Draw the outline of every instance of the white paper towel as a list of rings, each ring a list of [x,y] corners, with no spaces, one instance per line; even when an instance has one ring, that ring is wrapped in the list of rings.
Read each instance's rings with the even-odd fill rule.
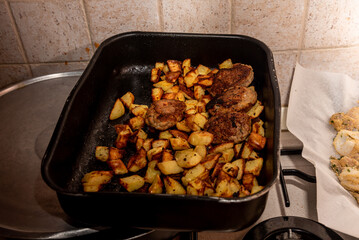
[[[355,199],[340,185],[335,174],[330,167],[330,156],[337,156],[332,143],[336,133],[333,127],[329,124],[329,120],[332,114],[339,112],[347,112],[351,107],[358,106],[359,94],[359,81],[355,80],[344,74],[316,71],[304,68],[297,63],[295,70],[289,100],[287,119],[287,125],[290,132],[303,142],[303,149],[302,156],[309,161],[314,164],[316,170],[317,188],[317,205],[318,221],[328,227],[359,238],[359,206]]]

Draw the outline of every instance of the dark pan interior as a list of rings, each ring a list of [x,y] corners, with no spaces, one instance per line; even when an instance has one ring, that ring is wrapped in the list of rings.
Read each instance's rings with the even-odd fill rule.
[[[130,90],[135,96],[135,103],[150,105],[151,101],[150,90],[152,86],[150,79],[150,72],[156,62],[170,59],[183,60],[191,57],[193,67],[202,64],[209,67],[218,67],[218,64],[230,57],[234,63],[238,62],[251,65],[254,70],[254,85],[258,94],[258,99],[262,101],[265,106],[265,111],[260,118],[266,122],[267,145],[265,150],[261,153],[265,160],[265,164],[259,182],[264,185],[271,184],[277,176],[278,167],[277,161],[279,134],[279,111],[280,104],[278,87],[276,82],[274,68],[270,51],[257,40],[241,36],[230,36],[183,34],[129,33],[116,36],[105,41],[96,52],[90,63],[71,94],[61,116],[43,161],[43,175],[46,182],[57,191],[68,193],[76,193],[81,192],[81,179],[85,173],[94,170],[108,169],[105,164],[95,159],[94,154],[95,147],[99,145],[113,146],[116,136],[113,125],[124,122],[129,119],[129,115],[114,121],[108,121],[109,113],[116,99]],[[106,190],[111,191],[118,191],[119,187],[115,179]]]

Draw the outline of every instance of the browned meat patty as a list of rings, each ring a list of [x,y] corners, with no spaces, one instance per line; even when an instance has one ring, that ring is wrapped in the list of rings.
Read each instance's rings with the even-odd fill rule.
[[[251,66],[239,63],[233,64],[233,68],[229,69],[221,69],[215,76],[213,85],[208,90],[212,96],[217,96],[222,94],[230,87],[235,85],[242,86],[246,87],[250,85],[253,80],[254,74],[253,70]]]
[[[251,119],[246,113],[240,112],[226,112],[224,113],[216,114],[209,119],[205,125],[205,130],[213,134],[214,138],[213,143],[216,144],[227,142],[231,142],[238,143],[245,140],[251,131]]]
[[[158,130],[164,130],[168,129],[172,127],[179,121],[183,118],[184,110],[186,109],[186,105],[183,101],[168,99],[161,99],[163,100],[156,101],[151,105],[147,112],[145,120],[146,124]]]
[[[213,115],[220,112],[232,111],[237,112],[243,111],[247,112],[257,101],[257,95],[256,91],[252,90],[251,88],[243,87],[237,85],[230,88],[221,96],[212,100],[211,102],[207,104],[208,111]]]

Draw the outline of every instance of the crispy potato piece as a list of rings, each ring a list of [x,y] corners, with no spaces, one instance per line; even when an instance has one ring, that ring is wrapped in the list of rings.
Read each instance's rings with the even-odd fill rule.
[[[253,152],[253,148],[247,143],[249,142],[245,142],[243,146],[242,152],[241,154],[241,158],[246,159],[250,158],[251,153]]]
[[[115,102],[115,103],[113,107],[109,116],[110,121],[111,120],[114,120],[119,118],[125,114],[125,109],[121,101],[119,100],[121,99],[117,99]]]
[[[175,83],[181,74],[181,72],[179,71],[177,72],[170,72],[166,73],[166,81],[171,83]]]
[[[259,134],[253,132],[249,135],[248,140],[248,144],[253,147],[252,148],[256,150],[260,150],[264,148],[266,142],[266,138],[262,136]]]
[[[201,163],[206,169],[210,170],[215,167],[218,162],[221,155],[221,153],[214,153],[210,154],[206,155],[206,156]]]
[[[157,166],[161,172],[162,173],[165,175],[169,175],[176,174],[180,173],[184,171],[184,169],[178,165],[176,160],[169,160],[171,161],[166,161],[157,163]]]
[[[162,95],[162,99],[175,99],[177,95],[176,93],[166,93]]]
[[[182,91],[178,91],[180,92],[176,93],[175,99],[181,101],[183,101],[183,103],[186,99],[184,93]]]
[[[174,86],[167,91],[165,92],[168,93],[177,93],[181,90],[180,89],[178,85],[176,85]]]
[[[160,175],[161,171],[157,169],[157,165],[158,161],[157,160],[153,160],[148,163],[148,165],[145,176],[144,178],[145,182],[152,183],[155,179],[156,175]]]
[[[164,183],[167,195],[168,194],[186,194],[186,191],[180,183],[172,178],[168,176],[165,176],[164,179]]]
[[[145,183],[144,178],[138,175],[132,175],[127,177],[121,178],[119,180],[120,185],[125,188],[128,192],[132,192],[141,188]]]
[[[155,148],[162,147],[164,149],[168,148],[169,144],[169,140],[165,139],[161,139],[159,140],[154,140],[152,143],[152,147]]]
[[[166,64],[165,64],[162,70],[164,73],[165,74],[170,71],[169,66]]]
[[[108,183],[112,179],[113,175],[110,171],[93,171],[84,175],[84,176],[81,181],[83,186],[83,190],[86,192],[98,192],[103,186],[103,185]]]
[[[146,155],[146,151],[143,148],[138,151],[135,155],[131,156],[127,165],[127,169],[131,172],[136,172],[146,167],[147,163]]]
[[[132,104],[133,104],[135,99],[134,95],[130,92],[127,92],[127,93],[123,95],[120,99],[126,108],[127,106],[128,110]]]
[[[167,60],[167,64],[169,69],[170,69],[171,72],[181,72],[182,70],[182,62],[177,60]]]
[[[192,71],[194,69],[192,67],[186,66],[183,68],[183,72],[182,75],[185,76],[189,73],[188,72]],[[183,83],[184,85],[184,82]]]
[[[152,102],[157,101],[161,99],[163,94],[164,94],[164,92],[162,88],[152,88],[151,93],[152,101],[154,101]]]
[[[131,113],[135,115],[135,116],[139,116],[143,118],[145,118],[148,108],[148,106],[146,105],[137,105],[137,106],[131,109]]]
[[[116,130],[116,131],[118,134],[117,138],[115,142],[116,148],[121,149],[126,147],[129,140],[133,133],[129,125],[120,125],[120,124],[115,126]]]
[[[211,69],[201,64],[199,64],[197,68],[196,69],[196,70],[199,76],[200,75],[206,75],[211,72]]]
[[[252,195],[262,190],[263,188],[264,190],[264,186],[253,186],[251,190],[251,195]]]
[[[193,71],[188,72],[184,78],[184,82],[187,88],[193,87],[198,81],[197,75],[198,76],[197,72],[195,70],[191,70]]]
[[[134,117],[129,120],[129,124],[131,128],[133,131],[138,130],[144,127],[145,123],[145,122],[144,118],[140,116],[135,116],[137,117]]]
[[[190,182],[195,179],[206,171],[208,171],[203,165],[199,164],[194,167],[188,170],[185,175],[181,178],[181,180],[184,186],[187,186],[189,182]]]
[[[194,94],[192,90],[183,85],[179,85],[180,91],[181,92],[184,94],[185,98],[190,100],[194,98]]]
[[[162,154],[162,162],[174,160],[174,158],[171,151],[169,150],[164,150]]]
[[[242,178],[242,183],[245,188],[250,191],[251,191],[251,190],[253,186],[253,181],[255,178],[253,174],[249,173],[245,173]]]
[[[120,175],[128,173],[128,170],[125,165],[121,159],[117,159],[115,160],[110,160],[107,162],[110,168],[111,168],[115,175]]]
[[[245,160],[243,159],[238,159],[234,161],[231,163],[238,167],[238,173],[236,177],[237,180],[241,180],[242,177],[244,173],[245,164]]]
[[[187,132],[191,132],[191,129],[188,127],[187,122],[186,120],[182,120],[182,121],[176,123],[176,128],[181,131]]]
[[[228,149],[227,149],[223,151],[222,150],[222,155],[219,159],[219,162],[223,162],[226,163],[231,162],[234,156],[234,149],[232,148]]]
[[[261,120],[259,120],[259,121],[252,124],[252,132],[256,133],[262,136],[263,137],[265,137],[265,131],[263,126],[264,122]]]
[[[144,141],[142,146],[145,150],[147,153],[152,147],[152,143],[154,139],[150,138],[146,138],[148,139],[144,139],[146,140]]]
[[[197,84],[203,87],[209,87],[213,85],[213,77],[208,77],[210,78],[206,78],[202,79],[200,77]]]
[[[221,163],[217,162],[216,165],[215,165],[211,175],[211,178],[214,179],[217,177],[222,170],[222,166],[223,167],[225,163]]]
[[[106,162],[109,158],[109,151],[110,153],[109,147],[103,146],[96,146],[95,153],[96,160],[97,159],[101,161]]]
[[[110,147],[109,150],[109,160],[111,160],[122,159],[124,156],[126,151],[123,149],[119,149],[112,147]]]
[[[161,71],[159,68],[153,68],[151,71],[151,82],[156,83],[158,82],[160,77]]]
[[[161,147],[156,147],[158,148],[153,148],[147,151],[147,158],[150,162],[152,160],[153,156],[157,155],[158,154],[163,152],[161,151],[165,150]]]
[[[197,109],[196,108],[192,108],[185,111],[185,112],[187,116],[196,114],[197,113]]]
[[[194,149],[185,149],[187,150],[177,151],[175,154],[175,158],[179,166],[185,168],[190,168],[195,166],[199,163],[201,162],[202,158]]]
[[[186,122],[185,122],[188,127],[191,131],[200,131],[201,129],[201,127],[195,122],[196,116],[196,114],[192,115],[191,115],[186,118],[185,119]]]
[[[189,149],[190,147],[190,146],[187,140],[183,138],[179,137],[175,138],[171,138],[169,139],[173,150],[182,150]]]
[[[207,154],[207,150],[205,145],[198,145],[194,148],[194,152],[195,151],[200,154],[200,156],[202,157],[202,161],[206,156]]]
[[[234,151],[235,155],[234,156],[235,158],[239,158],[240,156],[241,150],[243,145],[243,141],[242,143],[235,144],[234,147]]]
[[[223,143],[215,146],[210,149],[209,152],[212,153],[217,153],[222,152],[227,149],[233,148],[234,147],[234,143],[232,142],[226,142],[228,143]]]
[[[189,143],[194,146],[202,145],[207,146],[211,144],[214,138],[213,134],[205,131],[194,131],[196,132],[192,132],[189,137],[188,140]]]
[[[198,103],[198,100],[194,100],[190,99],[192,100],[186,100],[185,102],[186,106],[186,110],[193,109],[195,109]]]
[[[261,170],[263,165],[263,158],[257,158],[257,159],[246,161],[245,166],[244,173],[246,174],[250,173],[254,175],[255,176],[259,176]]]
[[[202,86],[198,85],[195,85],[194,88],[194,95],[195,99],[200,100],[205,94],[205,90]]]
[[[174,86],[174,84],[163,80],[158,82],[152,85],[155,86],[153,87],[160,88],[165,92]]]
[[[151,186],[149,187],[148,192],[152,194],[159,194],[163,192],[163,183],[160,177],[160,174],[157,174],[154,179]]]
[[[159,139],[169,139],[173,137],[173,136],[170,132],[169,130],[164,130],[166,131],[161,131],[159,134]]]
[[[219,68],[222,69],[226,69],[233,68],[233,64],[231,59],[228,59],[226,60],[220,64],[219,63]]]
[[[177,130],[169,130],[169,131],[174,137],[178,138],[182,138],[187,140],[188,139],[188,135],[184,132]]]
[[[262,112],[264,108],[264,107],[261,102],[257,100],[257,102],[255,104],[247,113],[252,119],[259,117],[259,116]]]
[[[155,64],[155,68],[157,68],[161,70],[162,71],[164,67],[164,63],[162,62],[156,62]]]
[[[191,67],[191,59],[188,58],[186,59],[182,62],[182,68],[189,67]]]
[[[230,176],[234,178],[236,178],[238,174],[239,168],[235,164],[228,162],[222,167],[222,170]]]

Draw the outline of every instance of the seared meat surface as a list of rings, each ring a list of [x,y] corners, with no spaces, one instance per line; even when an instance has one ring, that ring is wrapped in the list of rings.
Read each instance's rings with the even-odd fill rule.
[[[157,101],[153,102],[147,112],[145,120],[146,124],[158,130],[165,130],[170,128],[174,126],[179,121],[183,118],[184,112],[186,108],[186,104],[182,101],[170,99],[164,99]]]
[[[230,88],[221,96],[212,100],[211,102],[207,104],[207,108],[212,115],[214,115],[217,113],[223,113],[229,111],[238,112],[243,111],[247,111],[256,103],[257,99],[257,95],[256,91],[252,90],[251,88],[243,87],[237,85]]]
[[[248,87],[251,83],[253,80],[254,75],[252,67],[248,65],[237,63],[233,65],[233,68],[227,69],[221,69],[215,76],[213,85],[208,90],[212,96],[216,96],[220,95],[224,92],[229,88],[236,85],[237,86],[241,86]]]
[[[245,140],[251,131],[251,119],[246,113],[242,112],[237,112],[225,111],[227,112],[220,113],[213,116],[209,119],[205,125],[205,130],[213,134],[214,138],[213,143],[217,144],[225,142],[231,142],[238,143]]]

